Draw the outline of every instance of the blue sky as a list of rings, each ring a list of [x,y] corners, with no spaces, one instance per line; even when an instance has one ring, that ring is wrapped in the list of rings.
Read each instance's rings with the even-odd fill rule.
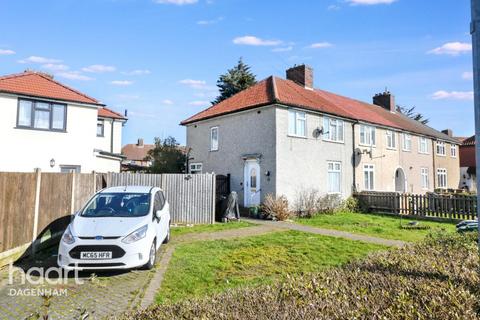
[[[437,129],[453,128],[455,135],[468,136],[474,132],[471,62],[471,39],[469,34],[470,0],[263,0],[71,0],[43,1],[1,0],[0,5],[0,74],[19,73],[28,67],[53,73],[55,78],[100,100],[118,112],[128,108],[129,120],[125,127],[123,143],[132,143],[140,136],[150,143],[156,137],[175,136],[181,143],[185,143],[185,129],[178,125],[180,121],[205,108],[217,93],[215,84],[219,75],[235,64],[241,56],[260,80],[272,74],[283,77],[287,68],[305,62],[315,69],[315,87],[370,102],[374,94],[388,87],[400,105],[415,106],[430,119],[430,125]]]

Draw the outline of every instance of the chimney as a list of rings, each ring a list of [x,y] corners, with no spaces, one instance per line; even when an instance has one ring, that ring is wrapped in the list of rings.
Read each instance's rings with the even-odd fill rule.
[[[447,129],[440,131],[450,137],[453,137],[453,133],[452,129]]]
[[[296,65],[293,67],[286,70],[286,79],[291,80],[307,89],[313,90],[313,70],[310,66],[303,64],[301,65]]]
[[[396,110],[395,100],[394,95],[393,95],[388,91],[386,89],[383,93],[379,93],[374,96],[373,99],[373,104],[382,107],[387,110],[391,112],[395,112]]]
[[[137,144],[138,147],[143,147],[144,145],[144,140],[141,138],[139,138]]]

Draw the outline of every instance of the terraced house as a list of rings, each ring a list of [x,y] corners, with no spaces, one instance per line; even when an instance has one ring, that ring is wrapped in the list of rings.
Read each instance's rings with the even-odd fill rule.
[[[396,111],[394,97],[388,91],[373,96],[373,104],[363,102],[314,88],[313,83],[313,71],[309,66],[301,65],[286,70],[286,80],[272,76],[241,92],[188,118],[181,123],[187,129],[187,146],[190,150],[189,169],[191,173],[212,172],[231,175],[231,189],[237,191],[241,202],[245,206],[258,205],[266,194],[285,195],[291,202],[302,189],[313,188],[323,193],[336,193],[346,197],[356,190],[391,191],[423,193],[439,188],[457,188],[459,180],[458,142],[451,135],[440,132],[407,117]]]
[[[5,151],[0,162],[0,171],[32,172],[36,167],[45,172],[120,172],[121,150],[122,129],[128,118],[108,108],[99,101],[61,83],[55,80],[49,75],[41,72],[25,71],[25,72],[0,77],[0,108],[2,112],[0,119],[0,131],[3,137],[0,141],[0,149]]]

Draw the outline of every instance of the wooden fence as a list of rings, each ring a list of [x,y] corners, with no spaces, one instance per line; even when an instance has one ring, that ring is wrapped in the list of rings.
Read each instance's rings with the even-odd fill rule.
[[[433,217],[460,220],[472,220],[477,218],[477,201],[476,196],[456,194],[448,195],[432,193],[424,194],[426,195],[388,192],[362,192],[353,194],[367,211],[381,212],[426,217]]]
[[[184,223],[199,224],[214,223],[215,219],[215,215],[216,179],[215,174],[155,174],[133,173],[108,173],[106,176],[106,184],[108,187],[113,186],[121,186],[128,185],[133,186],[138,185],[156,186],[162,188],[170,205],[172,223]]]

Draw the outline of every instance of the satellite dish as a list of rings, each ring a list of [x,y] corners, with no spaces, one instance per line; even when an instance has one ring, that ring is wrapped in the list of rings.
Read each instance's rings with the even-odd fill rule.
[[[352,163],[354,167],[358,167],[361,161],[363,153],[361,149],[357,147],[352,155]]]
[[[317,127],[313,132],[313,137],[315,138],[319,138],[323,133],[323,128]]]

